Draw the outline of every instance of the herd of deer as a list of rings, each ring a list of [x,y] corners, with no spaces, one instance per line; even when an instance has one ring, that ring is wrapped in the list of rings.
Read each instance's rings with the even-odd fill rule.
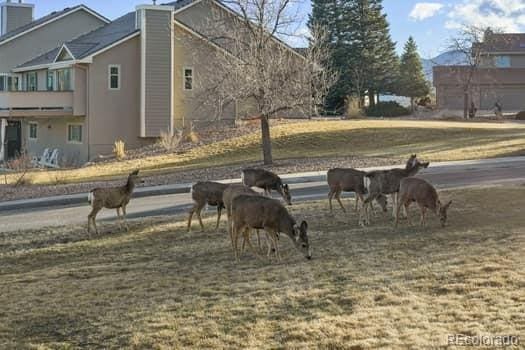
[[[281,261],[278,245],[279,233],[285,234],[290,237],[296,247],[309,260],[312,256],[307,234],[308,225],[305,220],[299,224],[290,214],[284,205],[278,200],[270,198],[272,190],[278,192],[288,206],[292,204],[289,186],[277,175],[264,169],[251,168],[242,170],[242,184],[226,184],[208,181],[198,182],[192,186],[191,193],[194,204],[190,211],[187,226],[190,232],[193,215],[196,214],[202,230],[204,230],[201,214],[206,205],[217,207],[217,215],[216,230],[219,227],[222,209],[226,208],[227,218],[227,230],[230,236],[234,256],[238,260],[246,244],[259,257],[250,240],[251,231],[256,230],[260,250],[261,244],[259,230],[265,230],[268,260],[274,252],[274,256]],[[349,168],[340,168],[330,169],[327,174],[329,206],[332,213],[332,200],[334,196],[342,208],[346,212],[340,197],[342,192],[354,192],[356,199],[355,207],[359,214],[359,224],[365,226],[370,224],[370,212],[374,200],[387,212],[387,195],[391,195],[393,202],[393,214],[397,228],[399,220],[401,206],[410,225],[407,208],[415,201],[421,210],[421,226],[425,225],[425,217],[428,209],[439,217],[442,226],[446,226],[447,214],[451,201],[445,204],[440,201],[436,189],[428,181],[414,177],[421,169],[429,167],[429,163],[421,163],[416,155],[412,155],[407,162],[405,168],[399,168],[366,172]],[[88,217],[88,233],[93,225],[98,235],[95,219],[98,212],[103,208],[117,209],[120,228],[122,221],[127,228],[125,218],[127,205],[137,184],[142,183],[138,169],[129,175],[126,185],[118,187],[93,189],[89,195],[92,210]],[[252,189],[254,187],[264,190],[264,195]],[[243,240],[241,250],[237,242],[242,236]],[[362,206],[358,208],[361,200]]]

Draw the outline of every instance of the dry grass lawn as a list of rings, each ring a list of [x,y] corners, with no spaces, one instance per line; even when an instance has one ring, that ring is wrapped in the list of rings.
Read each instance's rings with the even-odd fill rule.
[[[431,161],[478,159],[502,156],[525,155],[525,124],[511,124],[445,121],[369,120],[350,120],[348,121],[308,121],[275,125],[272,129],[274,155],[275,159],[286,159],[351,156],[374,157],[389,157],[404,160],[414,152]],[[172,154],[98,165],[74,170],[35,172],[28,175],[28,179],[34,184],[49,184],[82,182],[112,178],[126,174],[133,169],[140,168],[148,175],[165,173],[181,170],[238,164],[261,159],[259,132],[250,134],[195,148],[183,154]],[[12,183],[17,177],[12,175],[9,179]]]
[[[402,226],[394,231],[389,217],[379,216],[371,228],[357,228],[355,214],[328,216],[326,201],[295,205],[291,208],[295,215],[310,221],[310,238],[315,257],[310,262],[295,251],[287,238],[281,238],[284,260],[281,264],[270,264],[246,255],[240,264],[234,263],[223,224],[221,232],[185,233],[183,218],[160,218],[133,223],[131,233],[116,233],[113,224],[104,223],[105,233],[88,239],[82,227],[74,227],[5,234],[0,234],[0,348],[5,349],[124,349],[242,348],[249,349],[432,349],[446,345],[448,334],[518,335],[525,343],[525,186],[448,191],[442,196],[454,199],[448,228],[441,229],[436,219],[429,220],[429,228]],[[214,218],[210,215],[206,222],[211,229]]]

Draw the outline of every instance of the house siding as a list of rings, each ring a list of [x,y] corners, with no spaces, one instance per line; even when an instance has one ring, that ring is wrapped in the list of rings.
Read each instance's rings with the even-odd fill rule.
[[[171,29],[172,13],[164,10],[149,10],[145,10],[145,26],[143,30],[142,40],[145,40],[144,47],[145,70],[144,75],[145,80],[143,86],[145,97],[143,109],[144,129],[141,134],[143,137],[159,137],[161,132],[169,132],[171,127],[172,109],[171,111],[172,78],[171,74],[172,50],[172,36]]]
[[[8,42],[0,46],[0,72],[7,73],[12,69],[59,46],[64,42],[72,39],[80,35],[93,30],[104,24],[102,20],[90,14],[83,10],[79,10],[75,12]]]
[[[119,139],[124,141],[127,149],[136,148],[152,141],[140,139],[140,37],[134,37],[107,51],[94,57],[93,63],[89,65],[88,78],[89,104],[87,117],[89,134],[89,158],[93,159],[100,154],[111,154],[115,141]],[[120,90],[108,90],[108,65],[118,64],[121,68],[121,83]]]
[[[2,11],[6,13],[2,13],[2,18],[6,20],[6,26],[5,24],[6,33],[16,29],[31,22],[33,19],[33,8],[24,6],[22,7],[17,7],[16,4],[10,4],[2,7]]]

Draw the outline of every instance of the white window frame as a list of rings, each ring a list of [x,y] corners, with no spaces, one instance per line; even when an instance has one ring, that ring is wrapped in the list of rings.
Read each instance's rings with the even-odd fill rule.
[[[69,144],[83,144],[84,139],[83,134],[84,128],[83,130],[84,125],[81,123],[68,123],[66,129],[66,142]],[[80,134],[81,140],[80,142],[75,140],[70,140],[69,135],[70,126],[80,126],[81,128],[81,132]]]
[[[39,124],[38,122],[34,121],[30,121],[28,124],[28,139],[32,141],[34,141],[38,140]],[[31,137],[31,127],[32,125],[36,125],[36,136],[35,138]]]
[[[120,90],[121,86],[121,77],[122,73],[121,69],[121,65],[117,64],[111,64],[109,65],[108,66],[108,90],[116,91]],[[111,72],[112,68],[117,68],[118,70],[118,76],[117,74],[118,82],[118,87],[116,88],[112,88],[111,85],[111,79],[112,75]]]
[[[184,91],[193,91],[194,89],[195,80],[195,76],[193,67],[187,66],[182,68],[182,87]],[[186,70],[190,70],[191,72],[192,83],[191,84],[191,89],[187,89],[186,86],[186,74],[185,76]]]

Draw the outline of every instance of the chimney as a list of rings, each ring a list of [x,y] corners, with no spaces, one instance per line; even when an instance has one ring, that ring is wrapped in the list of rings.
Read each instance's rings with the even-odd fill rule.
[[[34,5],[32,4],[23,3],[22,0],[15,2],[8,0],[6,2],[0,3],[0,35],[3,35],[29,23],[33,21],[34,11]]]

